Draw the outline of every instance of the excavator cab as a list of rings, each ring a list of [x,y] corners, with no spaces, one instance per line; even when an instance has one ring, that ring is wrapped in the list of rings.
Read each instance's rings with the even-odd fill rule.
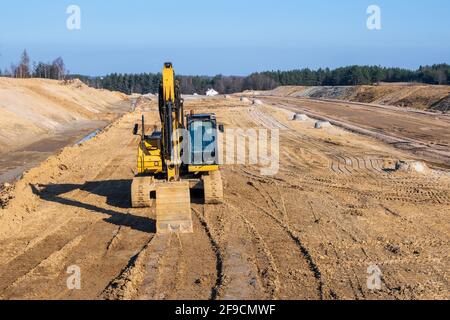
[[[187,129],[189,133],[190,141],[190,158],[191,160],[189,164],[193,166],[205,166],[216,165],[218,164],[217,127],[216,116],[213,114],[192,114],[187,116]]]

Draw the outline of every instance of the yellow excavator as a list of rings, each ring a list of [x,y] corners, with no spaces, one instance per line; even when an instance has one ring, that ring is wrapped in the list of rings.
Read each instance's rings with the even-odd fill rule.
[[[154,130],[150,135],[146,135],[145,120],[142,115],[141,133],[139,135],[139,124],[134,125],[133,133],[141,137],[138,148],[137,167],[137,174],[133,180],[131,190],[131,198],[132,206],[137,208],[150,207],[156,202],[156,226],[158,234],[175,233],[193,233],[193,226],[191,208],[191,189],[204,189],[204,203],[211,204],[220,204],[223,200],[223,186],[218,161],[218,138],[219,131],[223,131],[223,126],[218,127],[215,114],[196,114],[192,112],[185,114],[179,86],[176,80],[172,64],[169,62],[164,64],[159,92],[158,106],[161,123],[161,130]]]

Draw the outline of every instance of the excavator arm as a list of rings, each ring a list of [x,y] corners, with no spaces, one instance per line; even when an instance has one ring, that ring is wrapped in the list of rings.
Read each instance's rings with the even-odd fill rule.
[[[184,126],[183,104],[180,95],[179,87],[175,79],[173,67],[171,63],[165,63],[162,74],[162,81],[160,89],[159,108],[162,126],[162,155],[166,169],[166,176],[167,182],[156,185],[156,201],[157,229],[158,233],[165,233],[176,232],[189,233],[193,232],[192,217],[190,205],[190,195],[189,182],[180,180],[181,167],[180,140],[178,129],[183,128]]]
[[[180,176],[181,159],[180,154],[180,138],[177,129],[184,128],[183,105],[180,95],[179,87],[176,82],[173,68],[171,63],[165,63],[162,75],[162,81],[160,89],[159,108],[162,126],[163,154],[167,172],[167,181],[180,181]]]

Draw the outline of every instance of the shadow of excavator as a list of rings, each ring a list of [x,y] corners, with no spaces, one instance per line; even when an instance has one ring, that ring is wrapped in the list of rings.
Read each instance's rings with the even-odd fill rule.
[[[115,225],[129,227],[136,230],[148,233],[156,233],[156,221],[148,217],[133,215],[128,209],[128,213],[124,213],[110,208],[102,207],[94,204],[82,202],[64,195],[73,191],[78,190],[101,196],[106,198],[106,202],[109,207],[123,209],[131,208],[130,198],[131,180],[110,180],[106,181],[92,181],[81,184],[66,184],[30,185],[34,194],[46,201],[73,207],[80,208],[110,216],[103,220]]]

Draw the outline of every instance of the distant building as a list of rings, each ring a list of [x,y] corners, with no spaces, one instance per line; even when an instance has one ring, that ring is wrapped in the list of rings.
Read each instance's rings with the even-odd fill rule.
[[[217,96],[219,93],[215,90],[211,88],[212,89],[208,89],[206,93],[206,96]]]

